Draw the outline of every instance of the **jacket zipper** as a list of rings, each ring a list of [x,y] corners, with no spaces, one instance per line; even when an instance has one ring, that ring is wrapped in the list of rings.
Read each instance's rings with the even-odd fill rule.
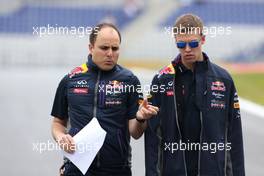
[[[123,160],[124,154],[124,152],[122,146],[121,139],[121,135],[119,129],[118,132],[118,141],[121,152],[121,156]]]
[[[226,176],[227,174],[227,151],[225,148],[225,162],[224,167],[225,171],[224,169],[224,175]],[[228,141],[227,140],[228,127],[229,123],[228,124],[228,120],[226,117],[226,122],[225,137],[225,146],[226,146]],[[228,115],[227,116],[228,118]]]
[[[182,140],[182,136],[181,131],[179,125],[178,117],[177,112],[177,103],[176,99],[175,84],[175,75],[174,73],[173,86],[174,98],[175,112],[176,118],[176,122],[180,137],[180,141]],[[185,176],[187,176],[187,172],[186,161],[185,154],[185,150],[183,150],[183,158],[184,162]]]
[[[97,118],[96,117],[97,115],[97,105],[98,99],[97,95],[98,91],[99,83],[101,75],[101,71],[99,69],[96,82],[95,86],[94,97],[93,115],[93,117]],[[96,163],[97,167],[100,167],[100,152],[98,152],[97,157],[97,161]]]
[[[200,112],[200,118],[201,124],[200,139],[200,146],[202,142],[203,127],[203,116],[201,110]],[[198,162],[198,176],[200,176],[200,172],[201,160],[201,148],[199,149]]]
[[[202,137],[203,133],[203,114],[201,110],[200,111],[200,121],[201,125],[200,134],[200,146],[202,145],[202,141],[203,141]],[[198,161],[198,176],[202,175],[201,174],[201,147],[199,148]],[[203,94],[205,97],[207,94],[207,90],[205,90]],[[207,86],[207,83],[206,84]]]

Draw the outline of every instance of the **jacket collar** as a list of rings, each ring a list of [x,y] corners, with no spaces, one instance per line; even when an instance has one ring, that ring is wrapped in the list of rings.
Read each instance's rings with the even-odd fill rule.
[[[205,61],[195,62],[195,69],[194,67],[195,72],[203,72],[208,70],[209,58],[206,53],[202,52],[204,60]],[[184,65],[183,66],[182,60],[180,53],[172,62],[173,68],[178,71],[178,70],[183,73],[184,72],[188,70]]]
[[[101,70],[103,72],[109,73],[115,71],[116,69],[116,65],[113,67],[114,68],[108,71],[104,71],[99,68],[93,61],[92,59],[92,55],[90,53],[87,58],[87,64],[88,68],[94,71],[96,71],[96,72]]]

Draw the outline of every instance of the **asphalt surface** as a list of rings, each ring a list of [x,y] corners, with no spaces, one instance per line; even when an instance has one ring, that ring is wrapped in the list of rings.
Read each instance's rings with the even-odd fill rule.
[[[0,69],[0,112],[1,116],[0,131],[1,136],[0,155],[0,167],[1,175],[15,176],[17,175],[36,176],[58,175],[58,169],[62,161],[62,155],[53,145],[54,143],[51,137],[50,127],[51,121],[50,113],[55,92],[58,83],[65,73],[69,71],[67,68],[63,69],[44,68],[32,69],[16,69]],[[244,137],[245,148],[246,170],[248,176],[264,176],[264,171],[263,167],[264,165],[264,119],[254,115],[246,113],[242,109],[242,118]],[[143,138],[136,141],[134,140],[131,141],[132,145],[133,165],[132,169],[135,176],[144,176],[144,146]],[[144,84],[149,83],[153,75],[152,71],[134,70]]]

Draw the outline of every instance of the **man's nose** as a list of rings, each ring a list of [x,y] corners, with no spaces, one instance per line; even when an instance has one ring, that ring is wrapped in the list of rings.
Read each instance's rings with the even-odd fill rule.
[[[112,48],[109,48],[108,52],[107,50],[107,56],[109,56],[109,57],[113,55],[113,51]]]
[[[186,53],[187,52],[191,51],[191,48],[188,43],[185,48]]]

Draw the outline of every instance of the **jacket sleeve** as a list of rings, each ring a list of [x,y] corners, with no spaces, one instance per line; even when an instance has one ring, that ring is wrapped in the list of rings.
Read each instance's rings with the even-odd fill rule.
[[[144,135],[145,139],[145,164],[146,176],[156,176],[160,175],[158,160],[159,162],[159,154],[160,140],[158,136],[160,118],[160,114],[157,114],[159,115],[153,117],[149,120],[148,121],[148,126],[146,130]],[[157,106],[160,108],[160,96],[159,91],[153,91],[158,89],[154,88],[156,89],[153,88],[159,86],[157,78],[157,76],[156,75],[153,79],[151,87],[150,94],[148,98],[148,100],[152,105]]]
[[[231,144],[230,156],[230,160],[231,162],[229,167],[231,170],[233,176],[245,176],[244,159],[243,138],[242,134],[242,130],[241,119],[239,102],[237,93],[233,81],[232,83],[230,101],[229,121],[228,136],[228,140]]]
[[[53,104],[51,114],[54,117],[60,118],[61,120],[68,119],[68,108],[67,91],[67,86],[68,76],[66,75],[60,82],[58,88],[57,88]]]
[[[138,91],[137,88],[141,86],[139,79],[135,76],[133,74],[133,78],[132,76],[129,86],[132,86],[133,88],[133,90],[132,91],[128,91],[127,108],[127,116],[129,120],[135,118],[139,107],[140,102],[143,98],[142,92]]]

